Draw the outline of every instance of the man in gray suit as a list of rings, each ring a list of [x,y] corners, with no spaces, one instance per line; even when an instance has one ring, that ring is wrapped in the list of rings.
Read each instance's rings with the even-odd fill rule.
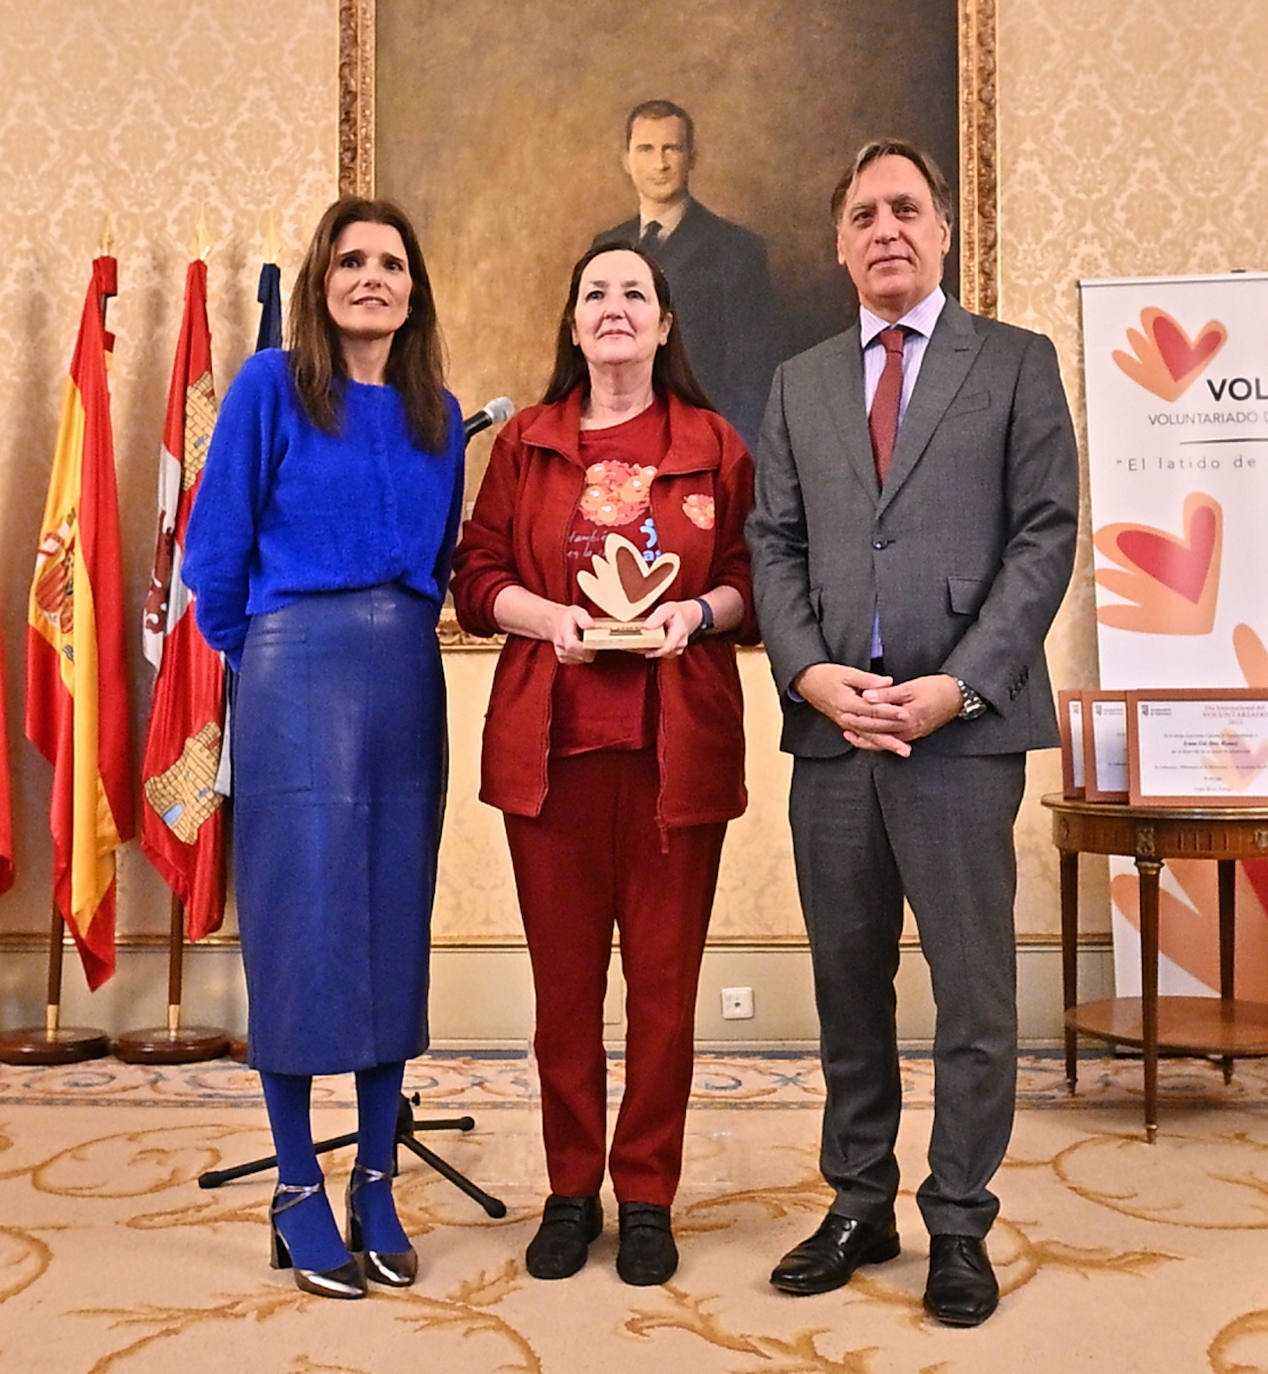
[[[693,120],[684,108],[666,100],[650,100],[637,105],[627,116],[622,164],[639,196],[639,215],[595,236],[593,246],[608,242],[636,242],[658,262],[666,276],[691,363],[713,404],[737,429],[750,447],[754,445],[776,355],[775,312],[764,243],[755,233],[708,210],[688,193],[688,179],[696,158]]]
[[[901,1100],[894,993],[905,896],[914,911],[936,1001],[934,1118],[927,1176],[916,1197],[931,1238],[925,1308],[948,1325],[977,1325],[995,1310],[999,1291],[983,1242],[999,1208],[988,1186],[1007,1149],[1014,1109],[1016,1046],[1013,827],[1023,791],[1026,750],[1059,743],[1042,643],[1071,577],[1077,522],[1077,452],[1054,349],[1046,337],[969,314],[938,285],[951,236],[951,194],[935,163],[910,144],[889,139],[862,148],[833,193],[839,258],[859,291],[859,323],[784,364],[775,373],[757,452],[757,492],[748,532],[761,628],[783,705],[782,747],[795,756],[790,806],[797,876],[812,954],[827,1093],[820,1165],[836,1196],[821,1227],[775,1266],[771,1283],[790,1294],[819,1293],[846,1283],[856,1267],[899,1254],[893,1207],[900,1179],[894,1152]]]

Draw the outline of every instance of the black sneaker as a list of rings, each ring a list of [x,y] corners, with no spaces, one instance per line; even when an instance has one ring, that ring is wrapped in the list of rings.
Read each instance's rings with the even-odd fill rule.
[[[575,1274],[586,1262],[589,1244],[598,1236],[602,1228],[602,1209],[599,1197],[566,1197],[552,1194],[546,1201],[540,1226],[527,1248],[525,1257],[527,1272],[533,1277],[544,1280],[562,1279]]]
[[[672,1235],[669,1206],[646,1203],[619,1203],[619,1246],[616,1264],[618,1275],[625,1283],[636,1286],[646,1286],[664,1283],[675,1274],[678,1263],[678,1252]]]

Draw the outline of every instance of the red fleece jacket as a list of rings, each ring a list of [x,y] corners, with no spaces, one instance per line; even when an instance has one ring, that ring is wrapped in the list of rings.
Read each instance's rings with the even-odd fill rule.
[[[744,600],[744,618],[738,630],[701,639],[677,658],[658,661],[657,753],[660,772],[658,819],[664,828],[731,820],[746,808],[742,698],[733,645],[758,641],[743,525],[752,503],[752,462],[741,438],[722,417],[668,396],[670,443],[651,486],[650,499],[661,548],[678,554],[682,563],[670,591],[674,599],[690,599],[723,584],[736,588]],[[482,487],[454,558],[452,590],[459,623],[472,634],[489,636],[499,632],[493,616],[494,601],[505,587],[518,584],[552,601],[570,602],[564,548],[585,482],[579,447],[581,390],[558,403],[527,408],[512,418],[496,439]],[[483,737],[481,800],[511,814],[537,816],[546,797],[552,697],[557,662],[551,643],[508,634],[496,668]],[[713,498],[713,528],[699,529],[683,508],[688,495]]]

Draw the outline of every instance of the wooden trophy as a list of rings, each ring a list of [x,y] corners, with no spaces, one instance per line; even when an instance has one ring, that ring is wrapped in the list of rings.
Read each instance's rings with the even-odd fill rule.
[[[581,570],[578,574],[578,582],[583,592],[597,605],[609,613],[610,619],[600,619],[582,634],[583,645],[595,649],[621,649],[639,651],[659,648],[665,641],[664,627],[647,630],[639,617],[649,610],[677,575],[680,559],[675,553],[663,553],[648,565],[633,542],[618,534],[610,532],[605,542],[604,553],[593,558],[593,571]]]

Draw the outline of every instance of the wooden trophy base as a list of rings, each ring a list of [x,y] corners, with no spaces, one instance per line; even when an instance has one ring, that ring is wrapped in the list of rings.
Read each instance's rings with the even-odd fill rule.
[[[28,1027],[0,1034],[0,1062],[8,1064],[60,1064],[78,1062],[102,1057],[109,1053],[109,1040],[105,1032],[96,1029],[77,1027],[62,1027],[52,1030],[41,1027]]]
[[[648,630],[643,621],[622,621],[614,619],[601,618],[594,622],[593,628],[584,630],[582,634],[582,642],[586,647],[599,650],[616,649],[639,651],[661,648],[666,640],[663,626]]]
[[[115,1040],[113,1050],[115,1057],[126,1063],[188,1063],[205,1061],[221,1057],[229,1050],[229,1035],[221,1028],[194,1026],[170,1030],[158,1027],[126,1032]]]

